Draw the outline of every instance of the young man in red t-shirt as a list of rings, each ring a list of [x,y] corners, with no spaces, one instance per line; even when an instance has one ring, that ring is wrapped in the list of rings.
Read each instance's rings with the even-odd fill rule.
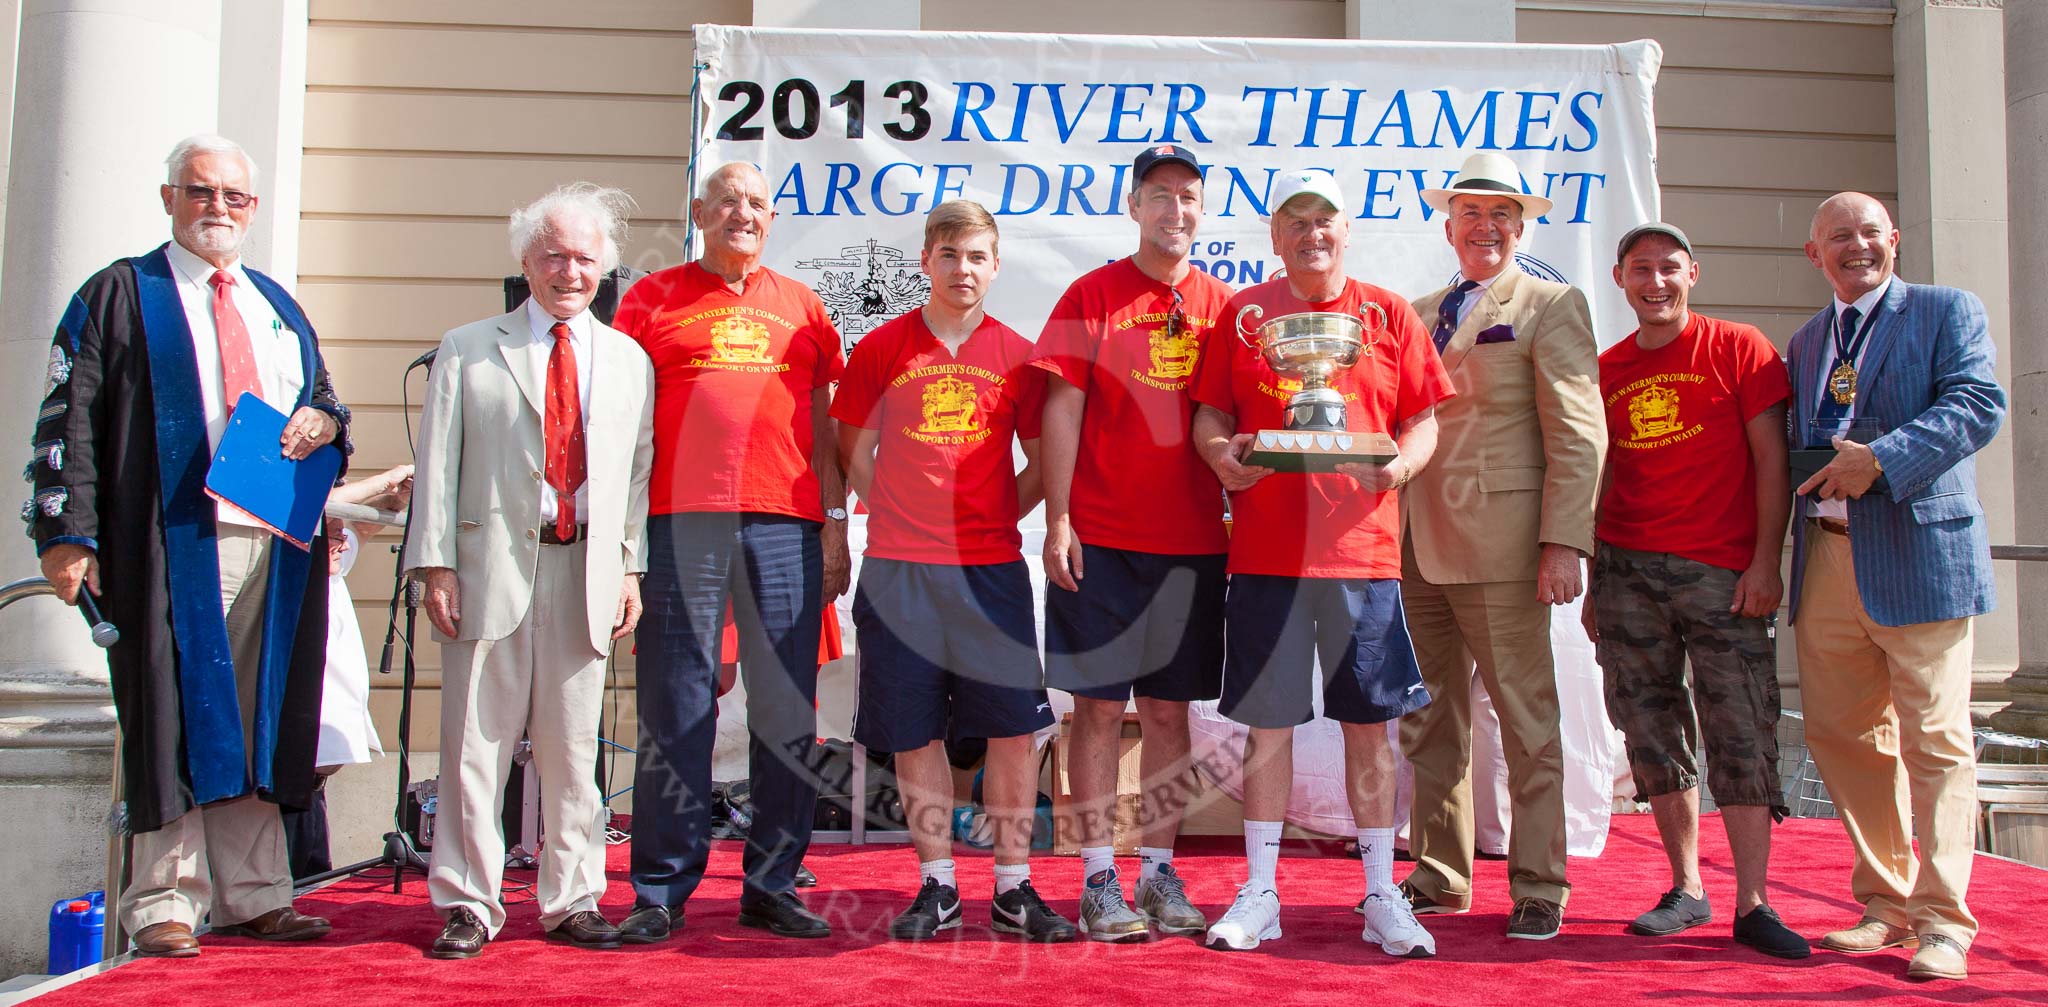
[[[1232,291],[1189,261],[1203,208],[1203,177],[1192,151],[1170,144],[1147,148],[1134,159],[1127,210],[1140,229],[1137,252],[1076,279],[1053,309],[1036,346],[1033,364],[1049,372],[1044,425],[1047,686],[1071,692],[1075,705],[1069,740],[1084,882],[1079,923],[1089,938],[1108,941],[1144,940],[1151,924],[1168,934],[1202,934],[1208,921],[1190,902],[1171,862],[1184,804],[1173,788],[1149,785],[1187,774],[1191,762],[1187,703],[1218,698],[1222,671],[1226,536],[1221,486],[1188,439],[1194,404],[1188,392],[1203,343],[1212,336]],[[1110,841],[1122,716],[1134,693],[1142,726],[1143,831],[1136,913],[1124,899]]]
[[[853,608],[859,666],[854,739],[872,751],[895,753],[895,773],[920,866],[921,886],[911,905],[891,923],[892,938],[925,940],[962,923],[961,903],[951,852],[952,777],[945,749],[948,734],[989,739],[983,791],[995,826],[993,929],[1039,941],[1071,941],[1076,928],[1045,905],[1028,880],[1037,773],[1032,736],[1052,723],[1038,654],[1032,588],[1016,523],[1040,498],[1037,458],[1045,372],[1029,366],[1032,344],[982,310],[999,265],[996,222],[977,202],[950,199],[928,216],[920,266],[933,282],[930,302],[868,333],[854,349],[831,413],[839,422],[839,451],[852,485],[869,508],[868,538]],[[1026,467],[1016,472],[1012,438],[1021,444]]]
[[[1700,273],[1688,240],[1676,226],[1654,222],[1631,229],[1620,242],[1614,277],[1639,318],[1640,329],[1600,355],[1600,382],[1611,444],[1596,524],[1597,545],[1584,619],[1604,673],[1607,709],[1624,734],[1638,793],[1649,799],[1672,870],[1672,889],[1630,926],[1634,933],[1664,937],[1712,919],[1698,867],[1698,769],[1694,759],[1695,715],[1709,763],[1708,779],[1727,831],[1737,875],[1734,939],[1777,957],[1804,958],[1810,947],[1764,903],[1772,819],[1785,812],[1777,766],[1778,683],[1771,625],[1783,592],[1778,566],[1790,508],[1784,416],[1790,390],[1786,369],[1769,340],[1755,328],[1691,313],[1688,296]]]
[[[789,937],[826,937],[831,927],[792,893],[816,812],[815,699],[822,606],[845,590],[848,569],[843,484],[826,405],[843,365],[839,337],[821,301],[808,287],[760,265],[774,212],[767,182],[755,167],[737,161],[713,171],[690,208],[705,249],[701,259],[643,277],[621,300],[613,325],[640,343],[655,368],[654,445],[637,693],[640,733],[631,865],[636,906],[619,928],[628,943],[661,941],[682,924],[681,907],[702,879],[708,854],[711,771],[722,619],[731,603],[746,682],[753,820],[743,858],[745,875],[739,923]]]
[[[1348,429],[1393,435],[1399,455],[1384,465],[1342,464],[1334,474],[1279,474],[1242,463],[1258,430],[1282,427],[1282,412],[1299,382],[1279,377],[1245,338],[1229,331],[1209,340],[1194,379],[1196,447],[1231,494],[1233,530],[1229,545],[1228,632],[1220,711],[1250,728],[1244,760],[1244,827],[1249,875],[1228,912],[1206,934],[1209,946],[1244,951],[1281,936],[1275,869],[1292,779],[1292,729],[1312,718],[1316,660],[1321,664],[1324,714],[1342,724],[1347,785],[1366,875],[1364,939],[1399,957],[1433,956],[1436,947],[1393,882],[1394,765],[1385,723],[1429,703],[1405,624],[1401,601],[1400,514],[1395,490],[1427,463],[1435,448],[1434,406],[1455,393],[1413,308],[1398,295],[1345,276],[1343,255],[1350,234],[1342,192],[1328,171],[1306,170],[1279,174],[1270,193],[1272,241],[1287,274],[1238,293],[1225,308],[1226,325],[1248,306],[1259,305],[1266,321],[1306,310],[1338,312],[1365,318],[1367,346],[1355,365],[1332,376],[1329,386],[1345,398]]]

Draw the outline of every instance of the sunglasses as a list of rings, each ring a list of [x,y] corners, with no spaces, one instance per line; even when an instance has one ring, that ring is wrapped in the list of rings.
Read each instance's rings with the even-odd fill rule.
[[[210,204],[217,195],[222,203],[230,209],[243,209],[254,205],[257,198],[254,194],[230,189],[221,189],[200,185],[188,185],[177,188],[188,198],[196,203]]]
[[[1183,308],[1184,296],[1178,288],[1170,288],[1173,303],[1167,318],[1167,325],[1166,334],[1168,338],[1176,338],[1187,328],[1187,320]]]

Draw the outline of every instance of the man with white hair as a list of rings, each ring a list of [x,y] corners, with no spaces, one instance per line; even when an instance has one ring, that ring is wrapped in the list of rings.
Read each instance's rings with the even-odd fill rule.
[[[1272,243],[1287,273],[1239,292],[1222,313],[1229,325],[1254,306],[1267,321],[1300,312],[1330,312],[1362,318],[1365,344],[1356,363],[1331,375],[1328,386],[1344,398],[1347,430],[1393,436],[1398,455],[1379,466],[1346,462],[1327,474],[1280,473],[1244,462],[1258,430],[1279,428],[1294,390],[1238,332],[1209,339],[1194,374],[1193,440],[1230,496],[1235,528],[1229,544],[1225,658],[1219,711],[1249,728],[1243,763],[1247,878],[1231,907],[1206,933],[1210,947],[1244,951],[1281,936],[1276,866],[1293,773],[1293,730],[1314,716],[1314,690],[1321,689],[1324,715],[1342,724],[1346,786],[1365,872],[1364,940],[1397,957],[1433,956],[1435,940],[1418,922],[1392,881],[1395,770],[1386,723],[1430,703],[1402,617],[1397,490],[1428,464],[1436,443],[1435,408],[1453,392],[1413,308],[1397,294],[1346,276],[1344,261],[1350,226],[1338,182],[1325,170],[1280,173],[1270,194]]]
[[[647,482],[652,462],[652,369],[644,352],[626,336],[594,319],[588,307],[605,272],[615,266],[631,200],[620,190],[579,182],[558,188],[510,217],[511,245],[532,295],[513,311],[449,331],[438,348],[423,407],[407,568],[424,587],[424,606],[443,648],[440,806],[428,890],[446,925],[429,953],[436,958],[472,958],[506,923],[500,892],[505,852],[497,811],[515,746],[523,733],[530,740],[548,834],[538,869],[538,910],[546,938],[584,947],[617,948],[620,934],[596,909],[605,886],[602,802],[589,768],[595,764],[604,667],[612,642],[631,632],[639,619]]]
[[[123,634],[107,655],[122,739],[123,800],[133,843],[130,884],[120,895],[119,913],[141,956],[191,957],[200,953],[193,929],[210,914],[212,934],[294,942],[325,936],[329,921],[296,913],[279,806],[305,808],[313,793],[327,603],[324,535],[307,550],[280,542],[244,512],[208,498],[203,486],[212,455],[245,393],[290,416],[279,443],[283,455],[301,460],[322,444],[347,445],[348,413],[335,396],[303,310],[275,281],[240,262],[239,247],[257,208],[254,165],[239,145],[206,134],[181,141],[171,152],[161,197],[174,240],[146,254],[117,261],[90,278],[69,301],[53,342],[30,462],[33,496],[21,510],[47,578],[67,604],[88,591]]]

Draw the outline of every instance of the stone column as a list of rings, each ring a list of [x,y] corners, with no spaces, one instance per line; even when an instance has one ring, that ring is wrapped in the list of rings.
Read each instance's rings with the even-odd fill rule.
[[[2007,124],[1998,113],[2004,92],[1999,0],[1898,0],[1893,33],[1899,225],[1903,235],[1898,272],[1907,279],[1969,289],[1983,298],[1998,356],[1997,379],[2010,390],[2015,373],[2009,328],[2005,156]],[[1983,714],[2004,700],[2004,682],[2019,663],[2019,614],[2017,573],[2012,563],[1996,563],[1999,609],[1976,620],[1973,702]],[[1998,437],[1976,456],[1979,490],[1993,543],[2014,542],[2014,421],[2010,419]]]
[[[2010,239],[2008,251],[2011,286],[2012,378],[2011,432],[2017,480],[2014,499],[2018,540],[2022,543],[2048,543],[2048,428],[2041,415],[2048,402],[2048,334],[2041,328],[2048,315],[2048,291],[2041,283],[2048,274],[2048,248],[2041,240],[2048,232],[2048,6],[2037,2],[2012,2],[2004,9],[2005,118]],[[2019,666],[2006,685],[2012,704],[1991,718],[1994,728],[2048,738],[2048,563],[2018,563],[2018,594],[2011,597],[2019,619]]]
[[[36,406],[42,398],[49,340],[68,297],[85,278],[117,257],[141,253],[169,238],[169,225],[158,195],[167,152],[183,136],[216,128],[221,0],[22,0],[0,294],[0,460],[26,461]],[[0,974],[42,971],[48,906],[54,899],[103,887],[114,723],[103,653],[93,646],[78,615],[50,598],[36,598],[11,606],[0,618],[7,645],[0,653],[0,838],[14,890],[0,906]],[[18,531],[0,534],[0,580],[40,574],[32,546]]]
[[[1516,15],[1514,0],[1345,0],[1346,37],[1351,39],[1485,42],[1514,42],[1516,37]]]

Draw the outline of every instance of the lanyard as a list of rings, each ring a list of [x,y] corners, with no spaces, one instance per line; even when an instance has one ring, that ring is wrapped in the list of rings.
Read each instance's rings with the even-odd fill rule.
[[[1837,312],[1833,320],[1832,332],[1833,340],[1838,355],[1837,360],[1838,364],[1853,365],[1877,319],[1877,304],[1873,304],[1872,309],[1862,320],[1853,334],[1845,334],[1843,330],[1841,312]]]

